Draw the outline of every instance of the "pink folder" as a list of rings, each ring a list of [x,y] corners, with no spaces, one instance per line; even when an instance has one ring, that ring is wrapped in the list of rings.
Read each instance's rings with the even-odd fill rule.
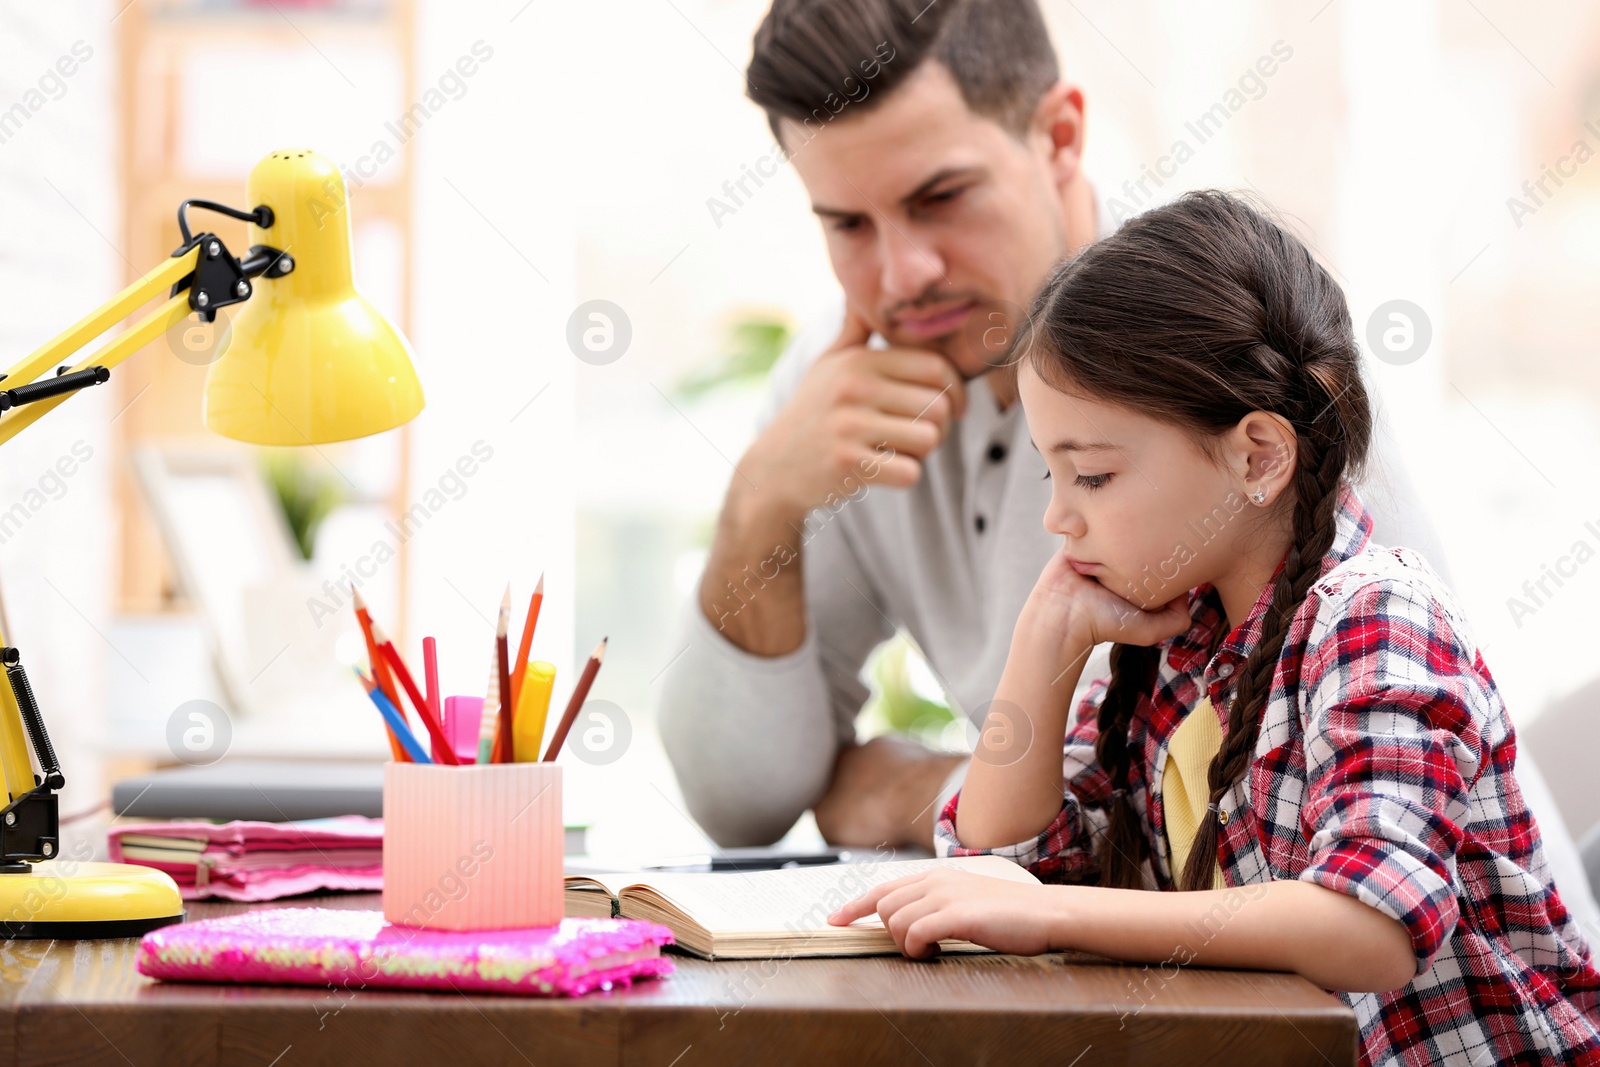
[[[558,926],[471,932],[444,931],[388,924],[377,911],[283,907],[164,927],[143,937],[135,966],[144,975],[162,980],[307,985],[355,991],[365,988],[419,989],[570,997],[631,984],[634,979],[669,975],[674,965],[659,950],[674,939],[667,927],[638,920],[564,918]]]

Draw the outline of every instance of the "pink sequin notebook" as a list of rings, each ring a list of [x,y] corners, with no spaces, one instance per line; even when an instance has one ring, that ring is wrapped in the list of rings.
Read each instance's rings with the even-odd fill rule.
[[[542,996],[577,996],[671,973],[674,965],[659,950],[674,939],[667,927],[646,921],[567,918],[553,927],[467,932],[444,931],[388,924],[379,911],[278,908],[164,927],[143,937],[136,962],[139,973],[162,980],[305,985],[346,989],[379,988],[462,991]]]

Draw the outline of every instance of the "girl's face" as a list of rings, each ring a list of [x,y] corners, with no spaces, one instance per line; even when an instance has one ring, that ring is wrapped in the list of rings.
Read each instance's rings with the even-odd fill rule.
[[[1220,584],[1241,568],[1252,544],[1260,539],[1262,522],[1284,491],[1285,458],[1292,460],[1292,428],[1286,443],[1281,436],[1288,424],[1276,416],[1256,411],[1216,441],[1216,455],[1207,454],[1184,430],[1128,408],[1064,393],[1043,381],[1026,358],[1019,365],[1019,390],[1033,443],[1045,458],[1052,483],[1051,503],[1043,520],[1047,530],[1064,538],[1064,551],[1074,569],[1142,608],[1155,609],[1203,583]],[[1257,507],[1247,496],[1259,486],[1268,489],[1268,508]]]

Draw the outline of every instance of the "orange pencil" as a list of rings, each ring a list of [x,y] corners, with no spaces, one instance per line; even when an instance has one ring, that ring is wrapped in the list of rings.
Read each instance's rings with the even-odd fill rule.
[[[396,678],[409,697],[428,731],[433,745],[443,763],[457,765],[459,761],[441,726],[415,682],[398,651],[379,625],[374,622],[373,635],[381,654],[387,658]]]
[[[372,620],[366,604],[358,590],[352,588],[353,602],[357,619],[364,636],[374,683],[390,701],[404,722],[404,712],[386,662],[379,653],[372,632]],[[386,723],[386,728],[393,758],[401,762],[412,762],[411,757],[393,730],[388,728]]]
[[[544,576],[542,573],[531,598],[524,627],[521,634],[518,653],[510,674],[512,690],[511,703],[513,710],[517,706],[520,695],[521,686],[529,659],[531,643],[542,603],[544,592]]]
[[[542,761],[552,761],[558,756],[562,746],[591,688],[603,660],[608,638],[604,638],[596,647],[583,670]]]

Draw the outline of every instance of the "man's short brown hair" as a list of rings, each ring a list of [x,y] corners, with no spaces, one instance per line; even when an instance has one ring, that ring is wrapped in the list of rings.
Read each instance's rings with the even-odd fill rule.
[[[813,131],[846,109],[873,106],[926,60],[936,60],[952,74],[969,109],[994,120],[1018,137],[1024,133],[1041,96],[1059,79],[1059,69],[1042,14],[1034,0],[776,0],[756,32],[746,76],[748,97],[765,109],[774,135],[780,137],[780,120],[788,119]]]

